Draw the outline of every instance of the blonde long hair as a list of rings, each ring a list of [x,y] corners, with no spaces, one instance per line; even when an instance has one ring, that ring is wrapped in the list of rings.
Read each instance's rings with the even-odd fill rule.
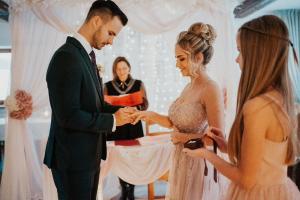
[[[228,152],[230,160],[237,165],[241,158],[241,146],[244,128],[243,115],[242,110],[246,101],[251,99],[264,93],[271,87],[280,92],[283,98],[285,108],[292,122],[295,119],[294,100],[290,77],[288,71],[288,61],[289,47],[291,43],[289,39],[289,35],[287,27],[281,19],[272,15],[266,15],[252,20],[244,24],[239,30],[240,43],[241,47],[241,52],[243,59],[243,67],[238,90],[236,113],[236,116],[230,132],[228,144]],[[286,160],[286,164],[293,162],[295,157],[295,151],[292,142],[292,134],[289,138],[288,150]],[[295,55],[295,60],[297,63],[297,58]]]

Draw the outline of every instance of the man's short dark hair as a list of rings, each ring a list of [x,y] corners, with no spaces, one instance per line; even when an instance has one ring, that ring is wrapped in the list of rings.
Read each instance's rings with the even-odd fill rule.
[[[106,19],[105,17],[109,16],[110,17],[118,16],[120,19],[124,27],[127,24],[128,20],[127,16],[123,13],[123,12],[113,1],[109,0],[96,0],[92,5],[87,15],[86,20],[87,21],[88,21],[94,16],[98,15]]]

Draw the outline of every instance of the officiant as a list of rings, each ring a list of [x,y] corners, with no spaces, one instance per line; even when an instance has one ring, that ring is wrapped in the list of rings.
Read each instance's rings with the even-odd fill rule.
[[[124,57],[117,57],[114,61],[112,66],[113,80],[105,83],[104,86],[104,97],[106,102],[113,105],[122,106],[133,106],[140,110],[146,110],[148,107],[148,102],[144,85],[141,80],[133,79],[130,74],[131,66],[128,60]],[[115,132],[107,136],[107,140],[123,140],[134,139],[145,136],[144,135],[141,121],[134,125],[128,124],[122,126],[118,126]],[[124,200],[128,199],[130,200],[134,199],[134,185],[126,182],[120,179],[120,183],[122,188],[122,194],[121,199]]]

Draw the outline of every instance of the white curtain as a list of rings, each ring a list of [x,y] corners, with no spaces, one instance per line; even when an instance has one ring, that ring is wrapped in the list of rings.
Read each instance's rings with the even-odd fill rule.
[[[300,24],[300,10],[293,9],[291,10],[287,10],[275,11],[274,14],[275,14],[281,18],[286,24],[289,30],[290,39],[292,42],[297,55],[299,61],[300,49],[300,38],[299,34]],[[292,48],[290,48],[289,61],[289,70],[294,90],[296,103],[300,104],[300,71],[299,67],[295,62]]]
[[[34,112],[39,121],[43,120],[38,114],[48,106],[48,99],[45,78],[46,67],[53,52],[58,46],[58,44],[63,42],[63,37],[59,38],[60,33],[40,21],[30,12],[25,8],[21,12],[12,12],[10,20],[12,31],[12,70],[11,93],[18,89],[22,89],[28,92],[32,95],[34,104]],[[47,137],[46,130],[41,129],[33,131],[36,126],[29,122],[9,118],[6,127],[5,152],[5,157],[1,188],[1,194],[0,199],[6,200],[15,199],[42,199],[42,170],[40,149],[39,141]],[[32,116],[32,121],[36,120]]]
[[[76,0],[66,0],[62,1],[54,0],[11,0],[12,9],[10,20],[12,31],[12,72],[11,93],[18,89],[23,89],[30,93],[33,98],[34,114],[28,121],[21,121],[8,118],[6,129],[5,158],[0,194],[0,199],[6,200],[25,199],[56,199],[55,195],[43,186],[45,181],[52,181],[51,177],[45,177],[43,170],[48,171],[42,164],[42,160],[49,129],[49,119],[50,113],[45,75],[50,60],[54,52],[65,40],[66,36],[76,31],[83,21],[92,1]],[[215,45],[215,54],[212,61],[208,67],[208,72],[222,87],[227,88],[229,104],[226,112],[227,128],[231,124],[234,108],[235,93],[239,74],[232,55],[234,36],[230,11],[226,1],[193,0],[189,1],[169,0],[160,1],[156,0],[149,1],[145,0],[118,0],[116,1],[129,17],[129,24],[120,34],[112,47],[107,47],[97,53],[97,61],[105,66],[104,82],[111,79],[111,65],[116,56],[122,55],[127,57],[132,66],[132,74],[134,78],[141,79],[145,84],[150,104],[150,109],[162,113],[166,113],[171,102],[177,97],[184,86],[189,80],[182,78],[179,71],[175,68],[174,47],[176,37],[180,31],[185,30],[194,22],[199,21],[212,24],[217,30],[218,35]]]
[[[164,32],[170,31],[178,27],[179,22],[180,23],[189,17],[194,13],[198,11],[210,10],[211,8],[214,12],[224,10],[223,4],[217,0],[204,1],[198,0],[191,0],[183,2],[182,0],[165,0],[167,1],[155,0],[150,1],[148,0],[115,0],[125,12],[128,16],[129,22],[129,26],[140,32],[148,34],[158,34]]]

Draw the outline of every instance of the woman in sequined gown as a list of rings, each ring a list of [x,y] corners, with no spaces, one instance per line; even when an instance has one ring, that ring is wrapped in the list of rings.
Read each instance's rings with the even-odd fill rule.
[[[183,76],[187,76],[191,79],[190,83],[186,86],[180,95],[169,108],[169,112],[167,116],[150,111],[141,111],[134,114],[136,121],[141,119],[155,123],[168,128],[174,128],[174,132],[171,132],[171,139],[175,146],[175,150],[169,175],[169,186],[167,199],[176,200],[185,200],[218,199],[220,192],[217,184],[214,183],[212,176],[212,168],[209,169],[209,175],[204,178],[204,160],[201,158],[191,158],[182,153],[183,144],[190,139],[203,137],[206,144],[210,145],[211,141],[202,136],[208,125],[216,126],[223,130],[224,124],[224,118],[223,103],[220,90],[215,82],[209,78],[205,70],[207,64],[211,59],[213,52],[212,44],[216,36],[214,29],[210,25],[202,23],[195,23],[186,31],[181,32],[178,37],[175,49],[176,58],[177,62],[176,65],[180,70]]]

